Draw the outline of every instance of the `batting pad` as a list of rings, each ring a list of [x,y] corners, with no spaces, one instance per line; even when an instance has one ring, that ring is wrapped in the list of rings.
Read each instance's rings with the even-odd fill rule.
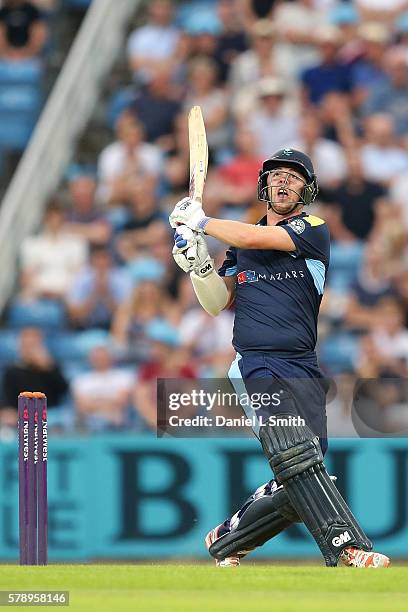
[[[361,528],[326,471],[318,439],[306,425],[282,425],[278,424],[273,427],[265,426],[260,428],[259,437],[276,479],[284,488],[292,505],[314,538],[322,553],[327,566],[336,566],[341,552],[345,547],[354,546],[368,551],[372,549],[372,544]],[[286,415],[281,415],[283,423]]]
[[[209,553],[217,559],[223,559],[230,556],[242,556],[275,536],[295,522],[300,522],[301,520],[291,505],[284,487],[279,489],[270,495],[266,495],[254,500],[241,517],[236,528],[217,539],[209,548]]]

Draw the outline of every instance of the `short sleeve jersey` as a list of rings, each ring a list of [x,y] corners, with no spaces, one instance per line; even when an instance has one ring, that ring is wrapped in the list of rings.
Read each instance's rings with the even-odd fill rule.
[[[321,219],[303,212],[278,223],[291,237],[296,247],[296,251],[290,252],[271,250],[241,249],[232,247],[227,251],[226,258],[219,271],[220,276],[236,276],[235,316],[233,342],[234,347],[238,352],[253,351],[272,352],[277,356],[287,357],[307,355],[314,351],[317,338],[317,319],[326,279],[330,256],[330,239],[327,224]],[[266,226],[266,216],[258,224]]]

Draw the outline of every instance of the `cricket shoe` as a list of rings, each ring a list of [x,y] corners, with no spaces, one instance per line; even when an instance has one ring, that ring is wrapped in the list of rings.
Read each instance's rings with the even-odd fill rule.
[[[390,559],[386,556],[380,553],[363,551],[363,550],[351,547],[348,547],[341,552],[340,557],[341,562],[346,566],[350,567],[367,568],[375,568],[388,567],[390,564]]]
[[[221,560],[217,559],[215,561],[217,567],[236,567],[240,565],[240,558],[246,555],[251,550],[244,550],[246,551],[241,551],[235,556],[227,557]],[[219,531],[222,524],[216,527],[209,532],[205,538],[205,542],[207,549],[219,538]]]

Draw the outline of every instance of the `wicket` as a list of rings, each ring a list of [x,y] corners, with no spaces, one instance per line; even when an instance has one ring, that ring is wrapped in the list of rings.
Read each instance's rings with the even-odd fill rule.
[[[47,399],[44,393],[38,392],[21,392],[18,398],[19,466],[19,529],[20,565],[47,565],[47,515],[48,511],[47,494],[47,466],[48,450],[47,427]]]

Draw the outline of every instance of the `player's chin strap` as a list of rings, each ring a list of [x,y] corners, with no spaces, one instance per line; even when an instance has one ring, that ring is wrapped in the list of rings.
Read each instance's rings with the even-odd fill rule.
[[[300,205],[304,206],[304,202],[300,201],[294,203],[292,208],[289,210],[284,212],[280,212],[274,208],[273,204],[276,202],[269,199],[267,203],[267,208],[268,210],[272,209],[277,215],[281,216],[285,216],[289,215],[296,210],[296,208]]]

